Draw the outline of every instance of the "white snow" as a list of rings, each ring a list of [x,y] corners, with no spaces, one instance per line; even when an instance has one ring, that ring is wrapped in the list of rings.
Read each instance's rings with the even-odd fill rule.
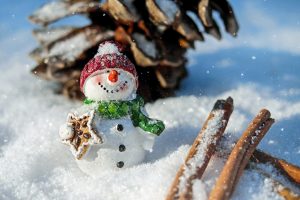
[[[69,4],[66,0],[66,2],[62,1],[53,1],[49,3],[44,5],[39,9],[34,12],[32,16],[37,19],[37,21],[44,23],[50,22],[73,14],[85,12],[91,9],[91,8],[95,8],[100,5],[96,2],[88,3],[80,1],[73,4]]]
[[[65,120],[66,115],[72,107],[79,107],[80,103],[72,103],[62,97],[51,94],[51,88],[41,81],[33,77],[25,70],[18,69],[23,63],[18,63],[1,74],[1,84],[6,86],[0,88],[0,111],[1,115],[0,122],[1,131],[0,170],[0,193],[2,199],[76,199],[93,199],[101,197],[101,199],[163,199],[171,183],[176,172],[186,155],[188,148],[185,144],[191,144],[201,127],[216,99],[221,97],[225,98],[230,93],[235,100],[235,109],[227,130],[234,135],[239,135],[251,119],[245,111],[258,110],[262,106],[251,103],[245,104],[245,102],[252,101],[252,97],[241,99],[244,93],[251,93],[253,97],[261,96],[263,91],[242,85],[237,89],[231,90],[217,96],[207,96],[203,97],[185,96],[160,100],[153,104],[147,104],[146,109],[151,117],[163,119],[166,124],[166,131],[158,137],[152,153],[148,154],[144,164],[122,170],[104,170],[98,179],[91,178],[82,173],[75,162],[74,158],[69,151],[68,147],[60,143],[58,133],[59,127]],[[253,199],[258,198],[272,199],[278,196],[269,189],[269,184],[254,172],[246,171],[232,199]],[[278,105],[284,105],[297,106],[300,102],[289,102],[273,98],[272,93],[264,94],[264,99],[278,120],[288,117],[291,113],[285,109],[277,110]],[[210,189],[213,181],[217,175],[213,170],[222,166],[217,159],[210,164],[202,182],[197,184],[201,185],[196,192],[204,194],[203,188]],[[12,79],[19,81],[9,84]],[[295,158],[291,161],[300,163]],[[257,189],[262,192],[256,194]],[[246,193],[251,195],[242,196]],[[295,109],[295,114],[299,114]]]
[[[58,39],[67,35],[72,32],[75,28],[73,27],[60,27],[62,28],[57,28],[41,30],[37,30],[34,34],[37,39],[42,43],[46,45]]]
[[[53,19],[57,19],[63,16],[65,16],[68,11],[67,10],[67,4],[64,2],[58,1],[54,1],[50,3],[43,6],[38,10],[33,13],[34,16],[39,18],[40,20],[45,21],[52,21]],[[54,11],[56,12],[53,12]]]
[[[72,37],[61,41],[54,44],[50,49],[48,53],[49,58],[50,57],[55,56],[61,56],[61,58],[68,62],[72,62],[77,58],[86,50],[90,48],[99,42],[105,39],[111,38],[113,34],[113,32],[107,31],[109,32],[104,32],[101,34],[99,34],[99,29],[95,28],[89,29],[83,29],[85,30],[76,34]],[[44,56],[44,51],[42,54],[43,58]]]
[[[84,50],[90,46],[90,42],[87,39],[86,35],[83,33],[79,34],[78,34],[71,38],[67,40],[56,43],[50,50],[49,54],[48,52],[49,57],[54,56],[62,56],[63,59],[70,61],[74,61],[77,56],[81,54]]]
[[[203,182],[197,179],[197,180],[194,181],[192,190],[195,191],[197,191],[193,193],[193,199],[196,200],[203,200],[208,199],[208,194],[206,193],[205,186]],[[200,190],[201,192],[198,191]]]
[[[271,179],[263,177],[258,173],[255,171],[245,171],[246,176],[243,176],[241,180],[240,179],[240,184],[237,186],[238,190],[236,190],[234,195],[232,199],[235,200],[243,199],[246,197],[253,200],[258,199],[283,200],[283,198],[277,195],[276,194],[273,189]],[[245,186],[248,185],[248,188]]]

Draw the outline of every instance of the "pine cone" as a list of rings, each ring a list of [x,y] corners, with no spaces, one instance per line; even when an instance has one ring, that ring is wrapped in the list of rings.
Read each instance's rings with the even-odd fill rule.
[[[61,92],[71,98],[79,99],[83,97],[80,92],[78,82],[81,70],[86,62],[93,57],[99,44],[105,40],[115,40],[125,45],[125,53],[133,62],[137,68],[140,84],[138,92],[148,101],[172,95],[174,91],[179,85],[181,79],[186,76],[185,57],[186,49],[194,47],[194,41],[204,41],[203,37],[195,21],[197,15],[206,33],[210,34],[216,38],[221,40],[221,35],[217,24],[211,15],[213,11],[219,12],[227,32],[233,36],[237,35],[238,27],[232,8],[226,0],[191,0],[187,1],[177,0],[107,0],[103,3],[93,0],[61,0],[48,3],[37,10],[29,17],[30,21],[42,27],[32,32],[41,45],[29,54],[38,64],[31,72],[47,80],[52,80],[62,84]],[[67,26],[57,27],[48,27],[49,24],[61,19],[75,14],[80,15],[86,15],[90,20],[90,25],[83,27],[71,27]]]

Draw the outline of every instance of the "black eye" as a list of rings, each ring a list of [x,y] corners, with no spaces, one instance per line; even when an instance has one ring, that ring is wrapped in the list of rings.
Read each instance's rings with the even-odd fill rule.
[[[118,74],[119,75],[120,75],[119,71]]]
[[[108,73],[111,71],[107,70],[107,74]]]

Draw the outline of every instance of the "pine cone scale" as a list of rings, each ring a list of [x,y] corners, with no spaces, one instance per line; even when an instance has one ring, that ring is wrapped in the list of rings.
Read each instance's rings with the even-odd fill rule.
[[[82,14],[86,13],[93,12],[99,8],[101,4],[96,2],[83,0],[81,1],[53,1],[43,6],[39,9],[34,12],[30,17],[29,15],[29,20],[34,23],[39,24],[45,26],[58,20],[65,17],[76,14]]]

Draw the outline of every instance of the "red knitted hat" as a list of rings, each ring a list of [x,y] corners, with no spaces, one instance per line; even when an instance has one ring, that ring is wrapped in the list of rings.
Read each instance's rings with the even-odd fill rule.
[[[84,82],[85,84],[86,79],[96,71],[111,68],[119,68],[124,70],[132,74],[136,79],[136,85],[137,83],[137,73],[134,65],[126,56],[121,53],[122,49],[121,45],[115,42],[111,41],[105,41],[99,45],[98,53],[87,63],[81,73],[80,82],[80,88],[83,93]]]

